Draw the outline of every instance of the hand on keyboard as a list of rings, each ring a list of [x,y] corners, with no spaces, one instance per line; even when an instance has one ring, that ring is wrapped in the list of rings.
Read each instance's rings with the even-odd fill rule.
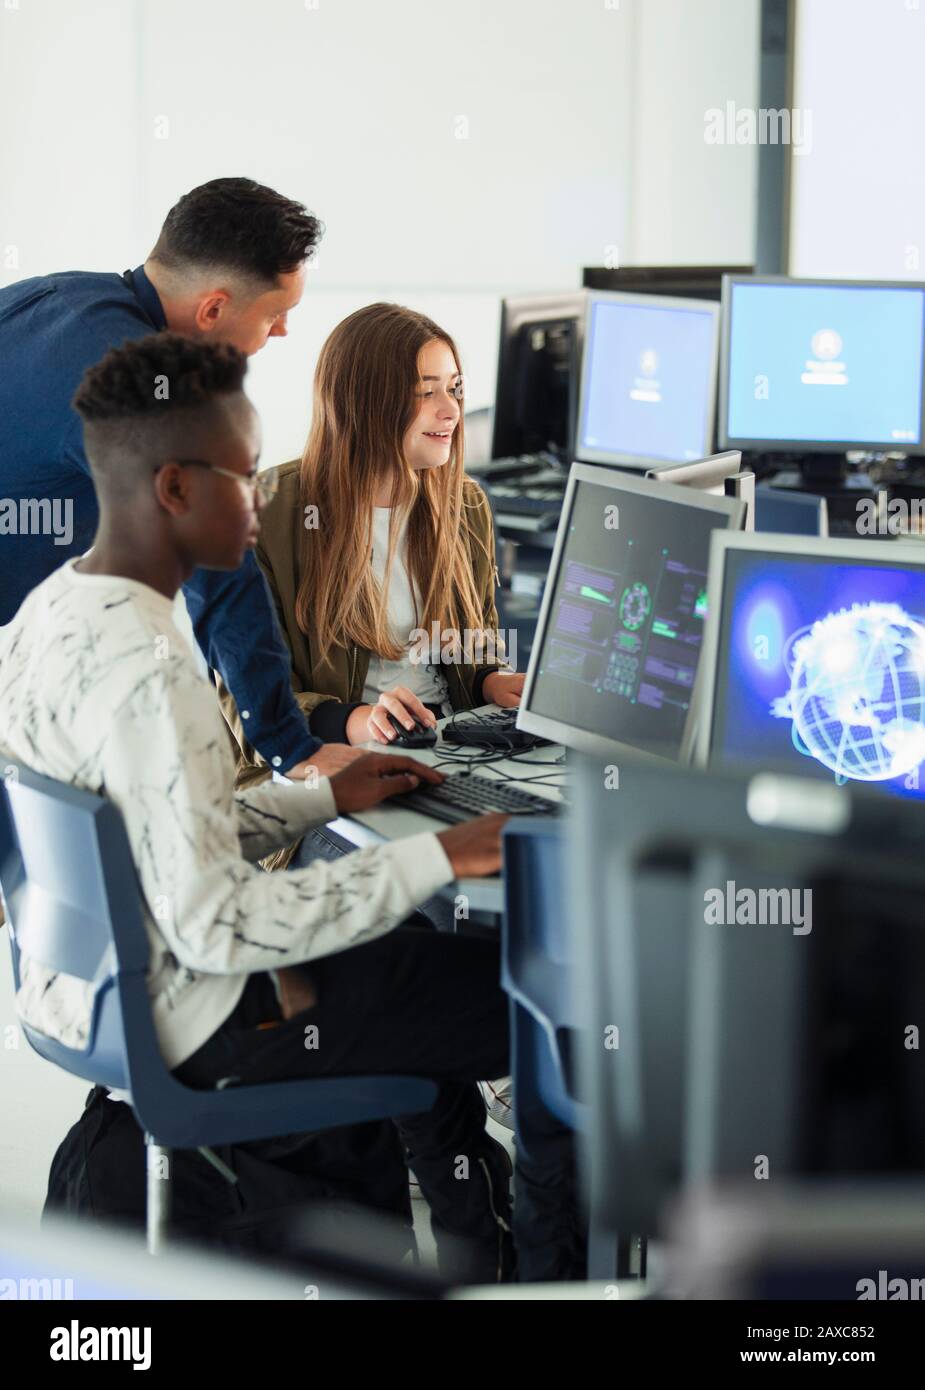
[[[371,808],[389,797],[414,790],[423,783],[437,786],[445,782],[445,775],[409,757],[391,754],[365,753],[331,778],[331,788],[338,811],[349,814]]]
[[[519,705],[525,680],[525,674],[506,671],[496,671],[488,675],[483,682],[483,698],[496,704],[502,708],[514,708]]]
[[[502,814],[492,814],[475,818],[439,833],[438,837],[452,866],[456,878],[492,875],[500,870],[502,860],[501,841],[501,831],[508,817]]]

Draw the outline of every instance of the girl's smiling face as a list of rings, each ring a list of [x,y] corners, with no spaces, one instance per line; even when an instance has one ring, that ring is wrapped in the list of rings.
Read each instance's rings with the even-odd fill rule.
[[[418,359],[419,382],[416,391],[416,414],[404,437],[403,448],[405,460],[415,471],[447,464],[454,434],[461,415],[462,377],[452,351],[443,340],[433,339],[421,349]]]

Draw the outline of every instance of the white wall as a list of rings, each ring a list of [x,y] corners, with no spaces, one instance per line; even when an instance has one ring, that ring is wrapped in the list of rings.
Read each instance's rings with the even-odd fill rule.
[[[760,47],[759,0],[636,0],[633,11],[635,29],[633,73],[629,264],[751,264],[754,256],[757,153],[755,147],[708,144],[705,139],[705,112],[734,100],[737,108],[757,106]]]
[[[458,338],[470,383],[470,405],[489,404],[493,396],[499,297],[505,292],[574,287],[584,263],[601,261],[606,244],[626,244],[631,23],[626,10],[548,0],[394,0],[319,0],[315,9],[297,1],[133,0],[118,4],[73,0],[22,0],[19,12],[3,14],[0,103],[5,129],[22,128],[24,140],[0,162],[0,187],[10,190],[0,213],[0,242],[20,243],[20,267],[3,271],[4,282],[67,265],[118,267],[143,259],[171,202],[192,186],[216,175],[246,173],[305,201],[327,224],[320,262],[287,343],[273,342],[252,365],[251,390],[264,419],[266,460],[276,462],[301,450],[309,417],[311,376],[319,347],[335,322],[377,296],[414,304],[440,321]],[[50,47],[58,55],[40,92],[49,109],[39,117],[29,91]],[[78,97],[84,89],[92,93],[89,119]],[[31,149],[33,121],[41,140]]]
[[[405,302],[428,313],[457,337],[469,377],[471,406],[491,403],[494,385],[498,299],[506,290],[572,286],[602,243],[624,235],[626,183],[619,177],[628,140],[626,15],[549,0],[483,0],[319,1],[317,10],[286,0],[229,6],[226,0],[145,0],[142,141],[144,212],[150,240],[168,206],[182,191],[218,173],[248,173],[306,202],[328,228],[304,306],[293,319],[289,344],[274,343],[253,365],[252,390],[265,422],[265,457],[274,462],[301,451],[309,418],[311,377],[318,350],[331,328],[352,310],[379,297]],[[168,140],[153,139],[149,124],[165,113],[171,122]]]
[[[136,0],[0,0],[0,285],[56,269],[123,270],[130,262],[139,234],[140,185],[137,174],[136,61]]]
[[[925,0],[800,0],[797,11],[794,105],[811,113],[812,149],[792,159],[792,181],[790,274],[842,278],[925,279],[925,182],[922,177],[921,139],[925,121]]]
[[[0,244],[17,247],[18,264],[0,263],[0,284],[57,268],[123,268],[144,258],[172,201],[195,184],[220,174],[246,173],[305,201],[327,224],[319,261],[287,342],[273,342],[251,364],[251,391],[264,421],[266,461],[276,462],[300,452],[310,419],[310,380],[319,348],[330,329],[353,309],[378,297],[410,303],[431,315],[458,339],[469,379],[471,408],[492,403],[499,299],[505,293],[574,288],[582,267],[617,255],[623,263],[748,261],[752,250],[754,150],[709,148],[703,141],[703,110],[728,98],[754,101],[757,0],[400,0],[246,0],[22,0],[10,11],[0,3],[0,112],[7,137],[0,146]]]

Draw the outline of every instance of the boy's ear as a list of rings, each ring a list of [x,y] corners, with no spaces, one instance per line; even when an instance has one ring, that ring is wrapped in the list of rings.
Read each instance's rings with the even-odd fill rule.
[[[160,506],[172,516],[186,515],[190,509],[190,491],[191,481],[188,475],[190,471],[173,462],[168,462],[160,467],[154,475],[155,495]]]

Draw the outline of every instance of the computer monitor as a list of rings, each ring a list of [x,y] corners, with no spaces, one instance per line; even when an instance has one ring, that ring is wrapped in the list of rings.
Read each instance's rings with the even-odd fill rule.
[[[608,1230],[654,1232],[666,1201],[682,1184],[735,1175],[750,1184],[756,1201],[786,1173],[884,1173],[920,1169],[925,1159],[925,1063],[908,1041],[908,1024],[916,1018],[925,958],[921,905],[925,882],[920,810],[854,786],[842,789],[777,774],[710,773],[629,761],[621,765],[619,790],[607,786],[598,761],[579,757],[574,773],[567,865],[574,998],[581,1000],[585,1025],[577,1036],[577,1094],[588,1116],[583,1132],[592,1220]]]
[[[827,537],[829,532],[827,502],[825,497],[766,485],[758,485],[755,491],[755,530],[762,533],[771,533]]]
[[[906,282],[814,281],[775,277],[724,278],[719,427],[719,447],[818,453],[842,453],[851,449],[917,451],[923,447],[923,343],[925,339],[925,285]]]
[[[731,450],[689,464],[667,465],[647,471],[646,477],[658,482],[665,482],[680,486],[688,487],[714,495],[736,497],[743,501],[746,507],[745,530],[754,530],[755,477],[751,470],[741,468],[741,451]]]
[[[713,531],[742,525],[745,506],[735,499],[717,498],[576,462],[571,468],[516,726],[574,749],[611,756],[626,750],[673,759],[686,756],[693,733],[692,704],[706,610],[707,563]]]
[[[510,297],[502,300],[491,458],[507,458],[548,449],[563,456],[571,452],[577,409],[577,392],[585,303],[583,290],[564,293]]]
[[[742,766],[804,774],[836,785],[851,781],[906,798],[925,800],[925,549],[916,542],[820,539],[759,535],[720,538],[711,553],[708,599],[710,614],[705,643],[698,761],[714,768]]]
[[[719,309],[715,303],[653,296],[588,292],[575,455],[579,460],[643,469],[661,462],[690,462],[707,456],[713,445]]]
[[[727,833],[702,862],[691,900],[693,968],[684,1090],[684,1177],[694,1185],[729,1178],[749,1181],[788,1174],[864,1177],[920,1173],[925,1165],[925,1063],[917,1047],[911,1047],[909,1025],[920,1006],[925,954],[921,907],[925,884],[921,852],[921,808],[896,802],[885,815],[883,798],[855,785],[838,793],[849,814],[842,829],[808,818],[806,793],[777,792],[773,784],[800,780],[760,774],[733,796],[725,813],[707,801],[700,804],[712,827],[705,840]],[[785,804],[792,794],[796,819],[788,826]],[[811,790],[836,794],[835,787],[815,786]]]

